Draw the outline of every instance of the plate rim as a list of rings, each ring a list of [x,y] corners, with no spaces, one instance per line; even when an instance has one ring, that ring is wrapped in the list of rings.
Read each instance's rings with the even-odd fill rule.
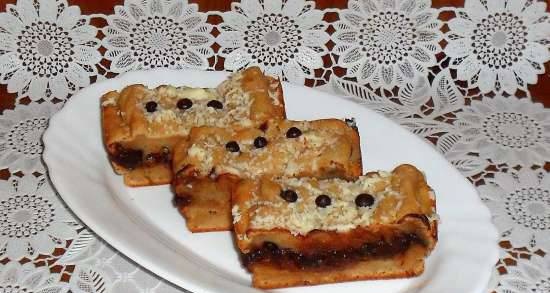
[[[52,157],[55,152],[52,146],[56,144],[50,138],[58,127],[63,116],[70,115],[71,107],[80,99],[86,98],[87,93],[101,87],[120,88],[132,83],[132,81],[144,75],[182,74],[182,72],[201,74],[216,74],[221,77],[231,74],[226,71],[206,71],[191,69],[179,69],[157,68],[156,69],[133,71],[124,73],[114,78],[100,81],[80,90],[71,97],[60,110],[50,117],[48,127],[43,135],[43,158],[50,179],[54,188],[76,217],[82,220],[86,226],[119,252],[125,255],[150,272],[171,283],[175,284],[179,283],[169,275],[156,265],[145,260],[137,253],[131,249],[127,249],[125,244],[118,240],[98,223],[86,214],[75,211],[73,207],[79,205],[70,193],[63,192],[64,188],[58,177],[63,173],[57,173],[51,169],[55,164]],[[452,172],[457,173],[465,182],[472,193],[476,195],[476,204],[480,206],[478,217],[486,219],[486,227],[490,233],[489,238],[494,239],[494,248],[491,255],[486,258],[491,259],[493,264],[498,260],[498,232],[492,220],[492,216],[489,209],[482,201],[476,188],[440,153],[435,150],[431,144],[411,133],[393,120],[362,105],[352,98],[342,96],[337,93],[323,92],[323,93],[355,104],[365,111],[401,128],[410,134],[410,138],[429,146],[432,150],[435,156],[439,156],[447,165]],[[204,288],[201,283],[181,275],[180,278],[185,280],[185,286],[175,285],[195,293],[200,292],[216,292]],[[491,269],[480,273],[480,279],[484,280],[483,283],[487,284],[490,278]],[[282,82],[286,92],[290,88],[301,86]],[[313,91],[319,91],[319,89],[302,86]],[[164,246],[170,247],[163,243]]]

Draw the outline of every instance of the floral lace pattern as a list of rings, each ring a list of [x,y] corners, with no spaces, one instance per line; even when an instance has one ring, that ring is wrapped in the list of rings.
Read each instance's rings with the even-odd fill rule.
[[[93,250],[93,253],[82,259],[80,264],[76,267],[71,280],[71,290],[78,292],[117,292],[134,292],[169,293],[182,292],[181,290],[138,267],[124,256],[122,256],[105,243],[101,242],[97,242],[97,248]]]
[[[544,172],[537,172],[523,168],[519,173],[515,174],[505,173],[499,173],[495,174],[495,178],[487,180],[487,184],[479,187],[480,194],[482,198],[491,209],[495,224],[500,231],[502,235],[516,247],[537,247],[550,252],[550,173]]]
[[[537,75],[544,72],[544,65],[550,58],[546,42],[549,38],[544,33],[550,14],[545,13],[545,3],[535,1],[492,1],[466,0],[464,9],[457,9],[457,17],[448,22],[450,30],[447,34],[448,44],[445,49],[445,53],[452,58],[449,67],[456,70],[459,79],[468,81],[472,86],[477,86],[484,93],[492,91],[514,93],[518,89],[526,90],[526,85],[537,83]]]
[[[48,125],[49,118],[61,107],[47,102],[42,104],[32,104],[18,107],[14,110],[6,110],[0,118],[0,167],[9,167],[14,171],[21,171],[25,173],[31,173],[36,171],[43,172],[44,168],[41,161],[41,157],[43,148],[41,137]]]
[[[15,109],[2,111],[0,118],[0,174],[9,173],[8,180],[0,180],[0,275],[0,292],[187,292],[156,277],[119,254],[83,226],[68,212],[48,181],[41,161],[42,147],[41,138],[50,118],[73,93],[95,81],[133,70],[161,67],[235,71],[256,64],[268,73],[293,83],[317,86],[323,90],[338,93],[389,117],[429,142],[476,185],[482,199],[490,209],[501,236],[500,261],[496,264],[488,292],[550,292],[550,174],[544,167],[550,163],[550,110],[533,101],[529,85],[539,84],[550,57],[550,17],[544,0],[465,0],[463,7],[434,7],[431,0],[349,0],[345,9],[319,9],[312,0],[248,0],[232,3],[229,11],[199,12],[199,6],[184,0],[126,0],[108,14],[82,15],[79,7],[68,5],[67,0],[18,0],[16,4],[8,4],[0,15],[0,81],[9,93],[16,93]]]
[[[76,230],[82,227],[68,212],[52,189],[44,176],[37,178],[30,174],[19,179],[14,178],[9,181],[0,181],[0,257],[7,257],[12,260],[18,260],[24,257],[33,258],[41,254],[52,254],[55,248],[66,246],[66,240],[71,240],[77,234]]]
[[[62,293],[67,292],[69,288],[66,283],[60,281],[61,276],[58,274],[51,274],[46,267],[36,267],[31,263],[27,263],[23,265],[17,262],[7,262],[9,263],[0,265],[0,292],[12,293],[35,292]]]
[[[221,45],[219,53],[225,60],[224,67],[229,70],[237,70],[246,66],[258,65],[267,73],[296,83],[303,84],[306,78],[314,76],[314,70],[323,66],[322,56],[328,52],[325,44],[329,38],[322,20],[323,12],[314,9],[315,3],[311,1],[288,1],[284,4],[280,1],[266,1],[261,3],[257,0],[249,0],[232,4],[232,11],[223,14],[224,23],[219,26],[221,32],[216,41]]]
[[[437,64],[435,55],[442,50],[438,42],[443,38],[440,31],[441,23],[437,18],[438,12],[424,1],[381,1],[352,1],[348,3],[349,10],[345,10],[340,13],[342,20],[335,24],[336,31],[333,36],[335,43],[334,51],[340,55],[339,64],[348,69],[347,75],[355,77],[361,83],[366,83],[375,88],[381,87],[391,89],[398,84],[410,81],[417,75],[427,76],[427,68]]]
[[[543,108],[541,104],[534,104],[526,99],[518,99],[514,97],[496,97],[492,98],[485,98],[481,101],[473,101],[469,107],[465,107],[462,112],[457,113],[457,119],[453,124],[456,128],[456,132],[460,137],[455,144],[449,145],[449,151],[461,152],[466,153],[476,149],[482,158],[489,159],[494,163],[506,163],[512,166],[520,165],[525,166],[533,165],[550,157],[550,132],[544,130],[550,128],[550,110]]]
[[[101,43],[96,39],[97,28],[89,24],[89,17],[80,15],[80,9],[75,6],[69,6],[65,0],[56,1],[40,1],[38,7],[33,6],[31,1],[18,1],[17,5],[7,5],[6,12],[0,15],[0,24],[2,35],[0,65],[0,82],[8,85],[8,92],[15,92],[22,96],[29,96],[32,100],[59,98],[63,99],[77,90],[90,84],[90,77],[98,74],[96,64],[102,59],[98,49]]]
[[[539,256],[535,256],[528,261],[522,259],[517,266],[511,268],[509,273],[504,276],[495,291],[499,293],[518,293],[523,292],[542,293],[550,291],[550,278],[548,273],[550,270],[550,256],[541,257]]]
[[[107,17],[109,25],[102,29],[106,36],[103,40],[103,44],[108,50],[105,54],[106,58],[111,61],[111,70],[116,73],[120,73],[132,70],[147,69],[158,67],[166,67],[178,69],[187,68],[206,69],[209,64],[207,59],[213,55],[213,51],[210,47],[214,38],[210,35],[211,25],[206,22],[206,15],[198,12],[198,5],[190,4],[183,0],[175,1],[165,1],[151,0],[142,2],[132,1],[125,1],[124,6],[116,6],[115,14]]]

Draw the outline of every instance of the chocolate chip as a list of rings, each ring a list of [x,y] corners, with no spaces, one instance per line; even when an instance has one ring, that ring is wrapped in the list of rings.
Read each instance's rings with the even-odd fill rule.
[[[190,99],[186,98],[179,99],[176,105],[178,109],[184,110],[188,109],[192,107],[193,103]]]
[[[268,143],[267,139],[265,137],[259,136],[255,138],[254,142],[254,146],[257,148],[261,148],[265,147]]]
[[[285,201],[289,202],[293,202],[297,201],[298,196],[296,192],[292,190],[283,190],[285,191],[281,191],[280,195]]]
[[[280,249],[279,248],[275,243],[269,241],[265,241],[263,244],[263,247],[269,251],[274,252]]]
[[[146,107],[147,112],[151,113],[156,111],[158,105],[157,104],[155,101],[150,101],[145,104],[145,109]]]
[[[211,107],[215,109],[223,109],[223,105],[220,101],[216,100],[212,100],[207,103],[208,108],[209,107]]]
[[[226,149],[230,152],[239,152],[240,150],[240,148],[237,142],[235,141],[230,141],[225,145]]]
[[[322,194],[324,195],[319,195],[315,200],[316,205],[319,207],[324,208],[330,205],[331,205],[331,198],[327,195]]]
[[[302,133],[300,129],[296,127],[290,127],[286,133],[286,137],[289,138],[296,138],[302,135]]]
[[[359,207],[369,207],[373,205],[375,200],[373,196],[369,194],[365,193],[364,193],[357,195],[357,197],[355,199],[355,204]]]

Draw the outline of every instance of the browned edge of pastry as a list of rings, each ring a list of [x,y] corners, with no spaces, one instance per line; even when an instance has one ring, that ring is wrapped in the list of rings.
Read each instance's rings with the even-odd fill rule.
[[[180,175],[186,171],[184,170],[175,175],[174,192],[174,204],[185,218],[187,227],[192,233],[219,231],[229,231],[233,228],[231,213],[231,198],[232,190],[240,179],[233,175],[228,174],[220,176],[215,179],[207,178],[192,178]],[[193,188],[189,188],[188,184],[192,184]]]

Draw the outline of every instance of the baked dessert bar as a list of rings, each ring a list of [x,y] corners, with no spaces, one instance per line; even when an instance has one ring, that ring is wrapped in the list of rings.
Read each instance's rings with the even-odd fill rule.
[[[144,186],[170,183],[172,179],[171,160],[173,146],[180,140],[186,137],[192,128],[198,126],[221,126],[236,129],[259,126],[270,119],[285,119],[285,113],[282,89],[279,80],[264,75],[258,67],[252,67],[233,74],[216,89],[180,87],[165,85],[150,89],[142,85],[130,85],[119,92],[113,91],[102,96],[101,104],[103,136],[108,155],[116,173],[124,175],[125,184],[132,186]]]
[[[266,289],[357,280],[411,277],[421,274],[424,269],[424,259],[434,247],[437,241],[437,220],[434,195],[421,172],[411,165],[400,165],[391,172],[370,173],[355,180],[302,178],[272,179],[266,177],[256,180],[241,180],[234,190],[232,211],[237,244],[240,250],[243,263],[253,274],[253,286]]]
[[[186,219],[189,230],[196,232],[223,230],[230,230],[232,226],[230,197],[233,186],[242,178],[255,178],[263,175],[268,176],[339,178],[353,179],[360,175],[362,171],[359,136],[357,130],[349,126],[346,122],[336,119],[324,119],[326,120],[306,121],[272,120],[258,128],[250,128],[239,130],[214,127],[199,127],[191,130],[188,140],[182,142],[175,147],[173,159],[175,202]]]

